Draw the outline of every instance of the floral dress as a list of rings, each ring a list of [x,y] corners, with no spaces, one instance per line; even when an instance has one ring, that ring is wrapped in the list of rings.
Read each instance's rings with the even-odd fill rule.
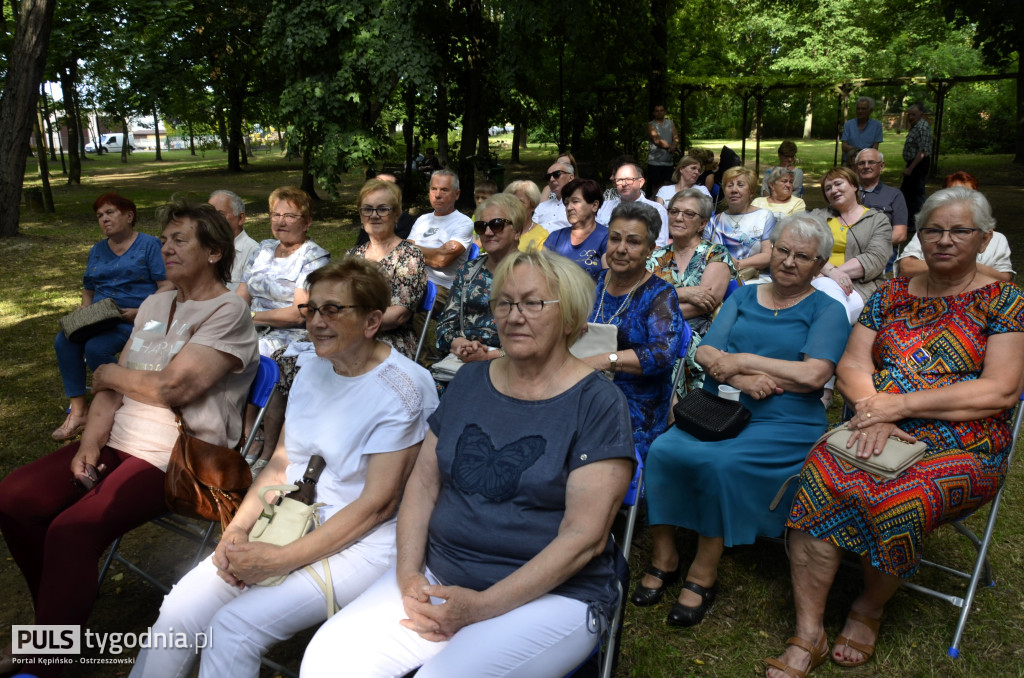
[[[376,264],[387,279],[391,289],[391,306],[402,306],[415,313],[419,306],[426,289],[426,266],[421,249],[403,239],[392,251]],[[377,333],[377,338],[388,343],[405,356],[413,360],[418,341],[412,326],[412,314],[402,326]],[[368,243],[352,248],[347,255],[365,258]]]
[[[675,287],[687,287],[699,285],[707,265],[713,262],[723,262],[729,267],[730,277],[735,277],[736,269],[732,258],[727,249],[722,245],[701,240],[683,272],[679,271],[671,245],[657,249],[653,252],[646,265],[648,270]],[[696,350],[711,325],[712,312],[687,320],[693,332],[685,363],[686,374],[684,380],[680,382],[679,392],[681,396],[689,391],[702,386],[704,379],[704,371],[694,360]]]
[[[652,441],[665,430],[671,398],[672,368],[678,356],[684,320],[678,305],[678,298],[673,287],[660,278],[653,275],[633,292],[619,296],[610,295],[605,290],[607,275],[600,277],[597,287],[594,309],[589,318],[589,322],[612,324],[618,327],[617,347],[618,351],[635,350],[644,373],[639,375],[616,372],[614,380],[627,397],[636,453],[644,459]]]
[[[494,348],[500,348],[500,341],[489,302],[489,298],[493,277],[486,267],[487,254],[483,254],[476,259],[465,263],[458,271],[451,288],[447,303],[437,319],[436,336],[436,347],[440,354],[447,355],[451,350],[451,344],[457,338],[461,337]],[[461,302],[465,293],[465,303]]]
[[[920,418],[901,420],[898,427],[929,445],[922,460],[892,481],[861,471],[825,451],[823,443],[814,449],[806,461],[787,526],[862,556],[869,556],[872,566],[892,576],[909,577],[919,568],[921,543],[925,535],[939,526],[970,514],[993,498],[1006,476],[1011,435],[1011,409],[986,418],[959,422]],[[943,387],[978,378],[983,368],[988,337],[996,334],[1024,331],[1024,296],[1015,284],[1000,281],[950,297],[924,298],[909,294],[907,277],[891,280],[870,297],[858,321],[877,333],[872,348],[874,388],[879,392],[898,394]]]

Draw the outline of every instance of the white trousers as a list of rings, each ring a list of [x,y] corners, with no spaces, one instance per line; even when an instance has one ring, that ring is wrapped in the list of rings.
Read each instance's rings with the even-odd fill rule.
[[[309,643],[302,663],[301,678],[316,678],[343,675],[347,678],[400,677],[421,666],[416,678],[450,678],[454,676],[537,678],[560,678],[579,666],[589,655],[599,640],[597,625],[588,623],[588,605],[560,595],[547,594],[499,617],[463,627],[449,641],[431,642],[399,624],[406,616],[394,569],[386,573],[363,594],[321,627]],[[436,579],[427,572],[428,581],[437,583]]]
[[[240,590],[229,585],[218,576],[211,555],[181,579],[164,599],[158,620],[151,628],[153,633],[186,634],[189,646],[141,650],[129,678],[181,678],[190,674],[200,653],[195,644],[196,634],[206,634],[206,647],[201,650],[200,678],[255,677],[259,675],[261,658],[269,647],[327,619],[326,597],[310,575],[302,570],[291,573],[280,585],[271,587],[255,586]],[[368,547],[358,543],[329,558],[336,604],[343,608],[394,565],[394,550]],[[318,575],[323,576],[322,562],[313,566]]]
[[[832,298],[840,302],[845,309],[851,326],[856,324],[865,304],[865,300],[861,297],[860,293],[855,290],[848,296],[840,285],[830,278],[826,276],[818,276],[813,279],[811,283],[813,287],[823,292]]]

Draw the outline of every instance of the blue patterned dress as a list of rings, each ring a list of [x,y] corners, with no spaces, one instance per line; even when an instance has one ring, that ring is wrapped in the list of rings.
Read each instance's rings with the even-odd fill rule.
[[[881,479],[840,461],[818,446],[807,460],[787,525],[862,556],[868,555],[874,567],[892,576],[909,577],[917,570],[920,560],[919,548],[925,534],[943,524],[968,515],[992,499],[1006,476],[1006,463],[1011,437],[1009,410],[988,418],[963,422],[913,418],[899,422],[899,427],[929,445],[923,459],[894,480]],[[888,282],[869,298],[858,322],[877,332],[872,352],[875,369],[873,383],[877,392],[908,393],[978,379],[983,367],[988,336],[1024,330],[1024,296],[1015,284],[1000,281],[952,297],[922,298],[909,294],[907,278],[898,278]]]
[[[617,346],[618,351],[635,350],[643,370],[642,376],[617,372],[614,379],[627,398],[636,452],[644,459],[652,441],[665,430],[668,411],[670,405],[672,368],[678,356],[684,320],[678,306],[678,299],[673,286],[653,274],[632,293],[632,298],[625,304],[627,295],[613,296],[604,291],[608,274],[600,277],[597,287],[594,310],[589,318],[590,322],[613,324],[619,328]]]

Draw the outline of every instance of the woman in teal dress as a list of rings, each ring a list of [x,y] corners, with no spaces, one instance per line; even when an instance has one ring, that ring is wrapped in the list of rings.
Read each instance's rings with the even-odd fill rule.
[[[693,332],[684,366],[686,373],[678,391],[682,394],[702,386],[704,379],[704,372],[694,359],[697,348],[711,326],[714,312],[722,302],[730,279],[736,275],[736,269],[731,256],[725,247],[702,239],[701,235],[712,214],[713,206],[712,199],[699,189],[687,188],[674,194],[668,201],[669,227],[672,243],[666,246],[656,249],[647,261],[646,268],[674,287],[679,300],[680,311]]]
[[[786,478],[799,472],[808,450],[828,424],[820,399],[823,385],[832,376],[851,329],[842,306],[810,285],[832,249],[832,237],[821,220],[803,215],[788,218],[773,232],[770,265],[773,283],[742,287],[729,298],[695,356],[706,372],[704,388],[715,393],[721,383],[742,390],[741,401],[752,412],[750,423],[734,439],[711,443],[700,441],[674,427],[653,442],[647,461],[647,498],[654,545],[652,565],[632,595],[633,603],[642,606],[656,604],[668,584],[679,578],[681,563],[675,544],[675,526],[699,532],[698,551],[687,573],[683,589],[667,620],[672,625],[690,626],[700,622],[718,594],[717,569],[724,546],[752,543],[759,535],[777,536],[783,532],[787,503],[772,513],[767,507]]]
[[[618,328],[616,351],[586,357],[585,361],[593,367],[610,373],[627,398],[636,452],[643,460],[652,441],[665,430],[671,397],[671,380],[672,368],[678,356],[684,323],[674,288],[645,269],[645,264],[654,248],[661,225],[661,218],[654,209],[639,202],[620,203],[613,211],[609,227],[607,258],[609,268],[598,280],[594,306],[588,322],[614,325]]]

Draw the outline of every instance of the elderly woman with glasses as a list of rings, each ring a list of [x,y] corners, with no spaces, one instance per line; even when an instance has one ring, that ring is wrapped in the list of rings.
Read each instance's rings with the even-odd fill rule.
[[[704,378],[703,370],[694,360],[695,351],[711,325],[713,313],[721,303],[730,279],[737,273],[732,258],[724,246],[700,238],[712,212],[712,201],[706,193],[695,187],[678,192],[669,199],[668,208],[671,245],[654,250],[647,262],[647,269],[675,287],[682,315],[692,328],[692,337],[685,364],[679,368],[686,370],[685,392],[701,386]]]
[[[707,375],[703,388],[716,394],[722,386],[740,390],[739,401],[750,410],[751,420],[734,438],[715,442],[702,441],[674,426],[652,443],[647,462],[646,488],[653,543],[652,562],[630,598],[638,607],[657,604],[667,587],[680,579],[683,561],[674,543],[677,526],[698,532],[697,551],[686,572],[683,587],[666,620],[671,626],[699,625],[719,594],[718,567],[724,547],[752,543],[759,536],[780,536],[784,529],[786,509],[768,510],[774,495],[786,479],[799,471],[808,450],[827,427],[827,417],[820,401],[823,385],[832,375],[851,329],[839,304],[810,285],[831,249],[831,234],[822,222],[806,214],[787,218],[772,232],[771,283],[743,286],[727,300],[695,355]]]
[[[757,197],[751,202],[754,207],[767,209],[773,213],[777,219],[806,211],[806,206],[803,200],[794,194],[794,172],[791,168],[779,166],[772,169],[766,173],[765,181],[769,188],[769,195],[765,197]]]
[[[352,248],[348,254],[376,263],[388,281],[391,289],[391,303],[384,313],[378,338],[390,344],[407,357],[414,358],[417,341],[412,325],[412,317],[420,303],[426,288],[426,266],[421,249],[396,234],[395,229],[401,209],[401,190],[396,183],[374,179],[367,182],[361,189],[358,197],[359,211],[363,229],[370,238],[366,244]]]
[[[989,244],[995,224],[988,202],[981,193],[963,188],[940,189],[923,204],[917,225],[928,270],[916,277],[891,279],[870,297],[837,367],[837,387],[856,412],[850,423],[858,456],[878,454],[889,437],[927,443],[925,457],[894,479],[879,478],[838,459],[819,444],[808,457],[787,525],[790,529],[790,564],[796,610],[796,633],[781,658],[768,660],[770,678],[803,675],[828,657],[824,614],[827,596],[845,550],[858,555],[863,566],[864,590],[855,600],[830,654],[835,663],[848,667],[864,665],[873,654],[884,609],[905,578],[912,576],[919,566],[923,538],[940,525],[967,516],[992,499],[1005,480],[1012,436],[1010,416],[1024,386],[1024,302],[1019,287],[979,271],[977,255]]]
[[[270,193],[269,204],[272,238],[261,242],[250,267],[236,291],[250,306],[254,323],[272,328],[260,336],[260,354],[269,357],[277,350],[306,335],[298,306],[307,301],[308,296],[304,286],[308,274],[327,263],[330,258],[329,252],[308,238],[308,230],[312,221],[310,197],[297,187],[281,187]]]
[[[617,605],[616,554],[608,533],[633,473],[633,452],[625,400],[613,384],[570,353],[592,305],[593,284],[578,266],[545,250],[511,251],[495,272],[491,305],[506,356],[460,369],[434,414],[398,511],[398,565],[319,629],[306,650],[300,674],[305,678],[338,675],[340,657],[347,677],[402,676],[419,667],[418,678],[461,676],[563,676],[575,668],[592,652]]]

